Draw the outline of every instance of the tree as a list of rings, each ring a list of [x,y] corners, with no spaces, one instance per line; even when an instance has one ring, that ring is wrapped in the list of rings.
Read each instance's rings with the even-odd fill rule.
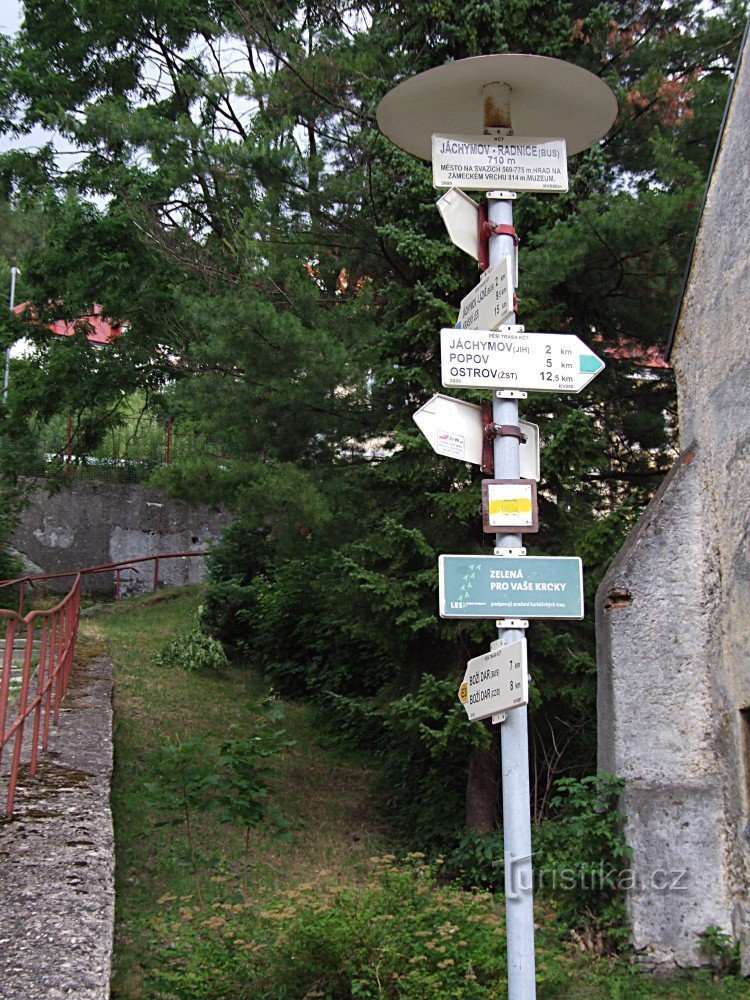
[[[436,212],[428,168],[390,145],[375,129],[376,102],[398,79],[450,60],[489,51],[531,51],[571,60],[597,73],[615,89],[621,109],[614,130],[597,148],[571,160],[568,194],[519,198],[515,220],[523,241],[519,317],[528,327],[575,332],[608,356],[608,368],[580,398],[534,397],[525,412],[542,425],[541,530],[532,551],[583,555],[589,600],[603,570],[674,457],[674,396],[670,370],[648,365],[668,330],[744,19],[740,3],[648,5],[644,3],[443,3],[243,2],[151,3],[33,0],[16,43],[0,47],[6,132],[53,127],[83,155],[64,173],[47,150],[0,163],[11,196],[44,191],[47,225],[44,248],[31,271],[37,306],[74,309],[95,300],[131,323],[126,343],[108,359],[89,407],[85,371],[61,359],[83,345],[59,345],[42,367],[42,379],[62,370],[68,398],[84,399],[80,421],[145,385],[173,414],[198,428],[207,450],[169,475],[172,489],[233,502],[241,514],[251,574],[221,578],[267,617],[245,641],[282,643],[273,622],[290,621],[302,578],[318,603],[304,634],[328,690],[355,698],[358,673],[350,660],[377,649],[377,666],[359,691],[385,702],[420,688],[422,674],[456,678],[489,638],[485,626],[438,622],[433,615],[436,554],[486,546],[478,521],[479,472],[434,456],[412,424],[411,413],[439,387],[437,330],[453,323],[459,300],[477,279],[472,265],[447,240]],[[537,806],[543,810],[555,774],[589,770],[593,757],[594,684],[593,623],[538,623],[533,631]],[[40,411],[45,393],[31,380],[14,404],[18,425]],[[472,767],[486,779],[469,791],[483,816],[494,789],[491,769]],[[392,567],[411,575],[412,587],[397,586]],[[288,674],[301,654],[290,646],[285,653]]]

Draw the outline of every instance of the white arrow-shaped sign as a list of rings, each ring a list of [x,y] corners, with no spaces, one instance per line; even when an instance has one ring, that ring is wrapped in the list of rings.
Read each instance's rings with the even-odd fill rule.
[[[495,330],[513,313],[513,285],[511,257],[505,257],[497,264],[485,271],[476,287],[462,300],[459,313],[459,324],[462,329],[482,329]]]
[[[468,195],[457,188],[452,188],[437,201],[438,209],[445,224],[451,242],[475,259],[479,259],[479,205]]]
[[[528,704],[528,676],[526,638],[522,638],[472,659],[468,662],[463,681],[459,689],[458,696],[471,721],[480,720]]]
[[[436,394],[415,413],[412,417],[437,454],[478,465],[482,465],[482,449],[483,431],[480,407],[444,394]],[[537,425],[520,419],[518,425],[527,440],[520,445],[520,478],[540,480],[539,440],[539,429]]]
[[[526,332],[523,326],[503,326],[496,330],[461,330],[450,328],[441,330],[441,368],[443,386],[510,389],[553,392],[580,392],[604,367],[604,362],[589,349],[577,336],[569,334]]]

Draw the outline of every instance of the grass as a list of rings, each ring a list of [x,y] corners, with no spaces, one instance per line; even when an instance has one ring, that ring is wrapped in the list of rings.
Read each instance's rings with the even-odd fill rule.
[[[148,997],[149,963],[162,952],[152,927],[180,902],[189,907],[194,902],[195,887],[187,861],[183,828],[170,822],[144,797],[144,787],[153,776],[149,762],[163,745],[188,736],[204,735],[217,744],[235,725],[243,731],[254,724],[244,707],[248,701],[268,692],[256,674],[237,666],[212,675],[156,667],[152,658],[168,640],[192,626],[201,600],[201,588],[189,587],[116,604],[80,624],[84,640],[105,639],[115,663],[115,766],[112,795],[116,842],[116,944],[114,964],[113,997]],[[252,831],[249,881],[254,898],[259,902],[292,884],[321,880],[353,885],[367,877],[370,856],[384,850],[384,833],[369,798],[369,775],[316,743],[309,710],[300,704],[287,704],[283,726],[296,744],[275,763],[274,800],[292,824],[292,841],[282,842],[267,830]],[[216,903],[240,901],[243,838],[241,832],[210,815],[196,817],[196,847],[206,872],[202,888],[208,910]]]
[[[155,666],[153,657],[169,639],[193,626],[202,589],[190,587],[117,603],[82,623],[83,651],[93,655],[105,640],[115,663],[115,768],[112,797],[116,839],[116,931],[112,996],[121,1000],[165,1000],[339,998],[357,997],[459,997],[502,1000],[506,995],[502,900],[484,893],[466,893],[435,879],[417,856],[407,860],[411,875],[400,874],[389,851],[389,836],[371,799],[368,763],[320,745],[312,712],[304,704],[286,704],[283,726],[296,745],[274,761],[273,799],[293,827],[290,842],[281,841],[267,825],[252,831],[248,899],[242,892],[243,832],[210,813],[194,817],[195,847],[200,869],[201,901],[191,872],[183,825],[151,802],[146,789],[153,776],[153,756],[166,744],[188,736],[204,736],[215,745],[235,727],[246,733],[256,724],[244,705],[268,692],[257,673],[238,664],[212,675]],[[676,980],[655,980],[623,959],[598,958],[577,951],[550,905],[536,903],[539,1000],[636,1000],[642,998],[727,1000],[747,996],[746,981],[701,970]],[[329,968],[340,969],[343,986],[326,975]]]

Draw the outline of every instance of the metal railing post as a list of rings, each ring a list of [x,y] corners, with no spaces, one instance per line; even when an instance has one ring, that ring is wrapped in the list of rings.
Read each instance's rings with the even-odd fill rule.
[[[53,691],[55,680],[54,664],[57,639],[57,621],[55,617],[50,618],[51,623],[48,653],[48,663],[47,678],[45,690],[44,716],[42,742],[42,749],[46,750],[48,745],[50,724],[53,711],[52,705]]]
[[[26,716],[26,707],[30,677],[31,662],[33,647],[34,624],[33,620],[27,623],[26,628],[23,669],[20,693],[18,699],[18,706],[16,722],[14,723],[15,737],[8,787],[8,792],[6,806],[6,815],[10,816],[13,811],[21,753]]]
[[[37,670],[37,684],[36,689],[37,693],[35,698],[36,706],[34,713],[30,767],[30,775],[35,776],[37,764],[39,736],[42,719],[44,686],[45,682],[49,620],[45,617],[42,623],[39,664]]]
[[[56,642],[53,665],[53,672],[55,680],[54,708],[53,715],[53,722],[57,724],[59,716],[60,705],[63,695],[62,661],[64,637],[64,618],[58,611],[55,616],[56,620]]]

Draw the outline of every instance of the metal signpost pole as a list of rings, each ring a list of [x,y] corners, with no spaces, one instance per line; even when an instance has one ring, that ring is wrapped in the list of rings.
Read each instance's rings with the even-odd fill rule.
[[[11,346],[6,347],[5,358],[4,384],[3,395],[4,400],[7,399],[9,382],[10,360]],[[16,277],[19,272],[18,267],[12,266],[10,270],[11,272],[11,280],[9,306],[11,313],[14,308]]]
[[[536,996],[529,768],[527,707],[523,705],[509,712],[500,726],[503,813],[504,869],[508,971],[508,992],[510,1000],[533,1000]],[[489,194],[487,216],[489,227],[502,227],[506,232],[489,234],[489,267],[493,266],[506,256],[514,259],[518,244],[513,235],[513,199]],[[494,438],[494,479],[519,479],[520,439],[509,434]],[[519,393],[497,390],[493,394],[493,420],[496,425],[519,426]],[[484,87],[485,130],[493,124],[487,112],[501,106],[505,128],[510,129],[512,120],[509,88],[494,84]],[[521,534],[496,534],[495,541],[497,550],[522,548],[523,539]],[[523,629],[501,627],[498,622],[498,641],[504,646],[525,637]],[[515,311],[504,323],[516,324]]]
[[[523,706],[509,712],[500,727],[501,750],[507,947],[509,997],[513,1000],[532,1000],[536,997],[531,842],[527,707]],[[494,475],[496,479],[519,479],[520,440],[513,436],[496,436],[494,443]],[[508,392],[494,391],[493,396],[493,420],[496,425],[518,425],[519,411],[518,398],[508,398]],[[489,198],[488,222],[510,227],[513,223],[512,200]],[[512,235],[489,235],[489,265],[515,252]],[[495,540],[497,549],[520,548],[523,543],[520,534],[497,534]],[[523,629],[499,627],[499,640],[504,646],[525,636]],[[514,313],[506,322],[516,323]]]

